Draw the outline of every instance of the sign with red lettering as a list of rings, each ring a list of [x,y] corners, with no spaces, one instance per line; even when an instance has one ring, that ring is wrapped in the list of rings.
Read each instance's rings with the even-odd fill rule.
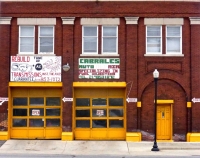
[[[81,79],[85,78],[90,79],[119,79],[120,77],[120,59],[118,58],[79,58],[79,78]]]
[[[61,56],[11,56],[10,81],[25,82],[61,82]]]
[[[32,112],[32,116],[40,116],[40,110],[33,109]]]

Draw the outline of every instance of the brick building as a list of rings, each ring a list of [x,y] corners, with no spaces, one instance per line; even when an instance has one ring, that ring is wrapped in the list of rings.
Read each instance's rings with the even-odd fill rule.
[[[1,80],[0,97],[1,101],[0,112],[0,139],[51,139],[74,140],[78,139],[85,140],[128,140],[137,141],[154,139],[154,111],[155,89],[153,73],[156,68],[159,72],[159,78],[157,84],[157,139],[164,141],[200,141],[200,117],[199,112],[200,108],[199,97],[200,81],[199,65],[200,53],[200,0],[154,1],[121,0],[112,1],[102,0],[78,1],[62,0],[58,1],[46,0],[1,0],[0,5],[0,72]]]

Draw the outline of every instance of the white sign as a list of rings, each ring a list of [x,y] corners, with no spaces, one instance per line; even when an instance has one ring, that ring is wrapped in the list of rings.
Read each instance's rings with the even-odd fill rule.
[[[193,97],[192,102],[196,103],[194,102],[200,102],[200,98],[194,98]]]
[[[104,110],[96,110],[96,115],[99,116],[103,116],[104,114]]]
[[[73,98],[65,98],[65,96],[62,100],[65,102],[68,101],[69,102],[73,101]]]
[[[82,79],[86,78],[89,79],[119,79],[120,77],[120,59],[118,58],[79,58],[79,78]]]
[[[128,103],[131,102],[137,102],[137,98],[127,98],[126,100]]]
[[[0,97],[0,101],[4,101],[2,102],[7,101],[8,101],[8,98],[2,97]]]
[[[11,56],[10,81],[25,82],[61,82],[61,56]]]
[[[32,116],[40,116],[40,110],[33,109],[32,112]]]

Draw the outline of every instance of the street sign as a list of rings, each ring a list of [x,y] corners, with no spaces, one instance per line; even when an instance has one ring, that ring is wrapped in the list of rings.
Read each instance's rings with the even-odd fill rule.
[[[193,97],[192,102],[196,103],[194,102],[200,102],[200,98],[194,98]]]
[[[8,98],[4,97],[0,97],[0,101],[4,101],[2,102],[7,101],[8,101]]]
[[[73,98],[67,98],[65,97],[62,99],[65,103],[66,101],[69,102],[73,101]]]
[[[131,102],[137,102],[137,98],[127,98],[126,100],[128,103]]]

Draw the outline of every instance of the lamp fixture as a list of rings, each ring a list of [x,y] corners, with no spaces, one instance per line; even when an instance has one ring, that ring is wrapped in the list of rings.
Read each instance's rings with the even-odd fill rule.
[[[63,69],[64,71],[68,71],[70,68],[69,64],[68,63],[65,65],[63,65]]]

